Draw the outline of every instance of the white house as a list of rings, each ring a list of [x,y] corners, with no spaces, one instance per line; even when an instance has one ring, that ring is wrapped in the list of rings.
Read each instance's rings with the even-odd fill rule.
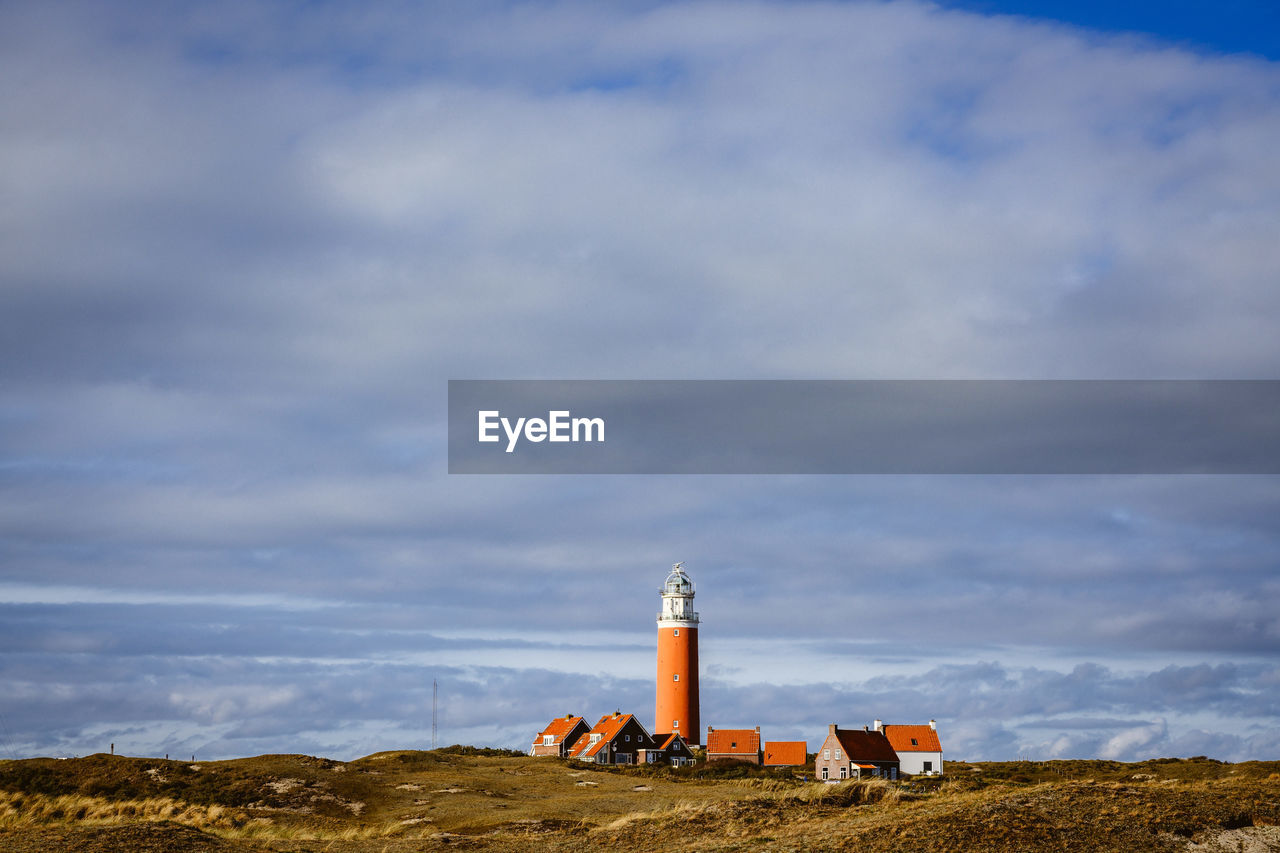
[[[883,732],[899,757],[901,773],[913,775],[936,775],[943,773],[943,751],[936,729],[936,721],[932,720],[926,725],[884,725],[881,720],[874,720],[874,730]]]

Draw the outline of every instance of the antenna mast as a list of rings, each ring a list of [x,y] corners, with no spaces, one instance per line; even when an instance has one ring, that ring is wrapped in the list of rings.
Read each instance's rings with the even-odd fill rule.
[[[432,732],[431,745],[433,750],[437,748],[437,697],[438,691],[436,679],[433,679],[432,723]]]

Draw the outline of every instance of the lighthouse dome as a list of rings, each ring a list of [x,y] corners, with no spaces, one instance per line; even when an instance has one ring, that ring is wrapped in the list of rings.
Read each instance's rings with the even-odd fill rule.
[[[666,579],[663,590],[664,594],[681,595],[690,595],[693,591],[693,585],[688,575],[683,572],[682,563],[676,563]]]

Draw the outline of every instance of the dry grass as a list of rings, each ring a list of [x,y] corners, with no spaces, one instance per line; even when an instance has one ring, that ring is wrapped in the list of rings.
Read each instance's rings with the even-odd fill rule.
[[[172,821],[203,829],[233,830],[243,826],[250,820],[244,812],[218,805],[200,806],[166,798],[115,800],[79,795],[48,795],[0,791],[0,829],[45,824],[58,824],[70,822],[98,825],[108,825],[134,821]]]
[[[324,850],[330,853],[407,853],[416,850],[475,845],[493,851],[608,849],[646,851],[790,850],[825,849],[960,851],[1190,851],[1193,840],[1209,851],[1223,833],[1258,833],[1263,824],[1280,824],[1280,765],[1273,763],[1226,765],[1205,760],[1124,765],[1113,762],[950,764],[948,777],[904,784],[875,779],[830,784],[806,783],[776,775],[718,778],[656,772],[653,768],[607,769],[550,759],[505,755],[393,752],[346,763],[301,756],[269,756],[188,766],[147,759],[95,756],[88,759],[0,763],[0,850],[69,849],[75,845],[57,834],[93,827],[146,827],[193,850]],[[28,837],[50,841],[42,847],[17,844]]]
[[[809,783],[786,794],[788,798],[810,805],[821,805],[846,808],[853,806],[898,802],[904,797],[901,785],[880,779],[846,781],[833,784]]]

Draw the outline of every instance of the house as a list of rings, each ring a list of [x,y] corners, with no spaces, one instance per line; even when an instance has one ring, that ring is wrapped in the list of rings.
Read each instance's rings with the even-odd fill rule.
[[[828,734],[820,747],[815,760],[815,777],[821,780],[830,782],[872,776],[896,779],[899,772],[899,757],[883,732],[869,730],[866,726],[861,729],[841,729],[835,724],[830,724]]]
[[[884,725],[881,720],[875,720],[873,728],[884,733],[900,759],[900,771],[907,774],[918,775],[928,775],[941,774],[943,770],[942,748],[936,729],[936,721],[932,720],[926,725]]]
[[[593,728],[578,737],[569,748],[567,757],[602,764],[636,764],[641,750],[654,750],[657,746],[654,739],[634,716],[616,711],[601,718]]]
[[[652,736],[657,746],[653,749],[638,757],[638,763],[665,763],[674,766],[682,766],[694,764],[695,758],[693,752],[678,733],[657,733]]]
[[[583,734],[590,730],[583,717],[567,714],[563,717],[556,718],[535,737],[529,753],[533,756],[550,756],[565,757],[570,746]]]
[[[751,762],[757,765],[761,764],[761,746],[759,725],[752,729],[717,729],[707,726],[706,755],[708,761],[723,760],[735,760]]]
[[[767,767],[804,767],[807,763],[807,741],[776,741],[765,743],[763,749],[763,764]]]

